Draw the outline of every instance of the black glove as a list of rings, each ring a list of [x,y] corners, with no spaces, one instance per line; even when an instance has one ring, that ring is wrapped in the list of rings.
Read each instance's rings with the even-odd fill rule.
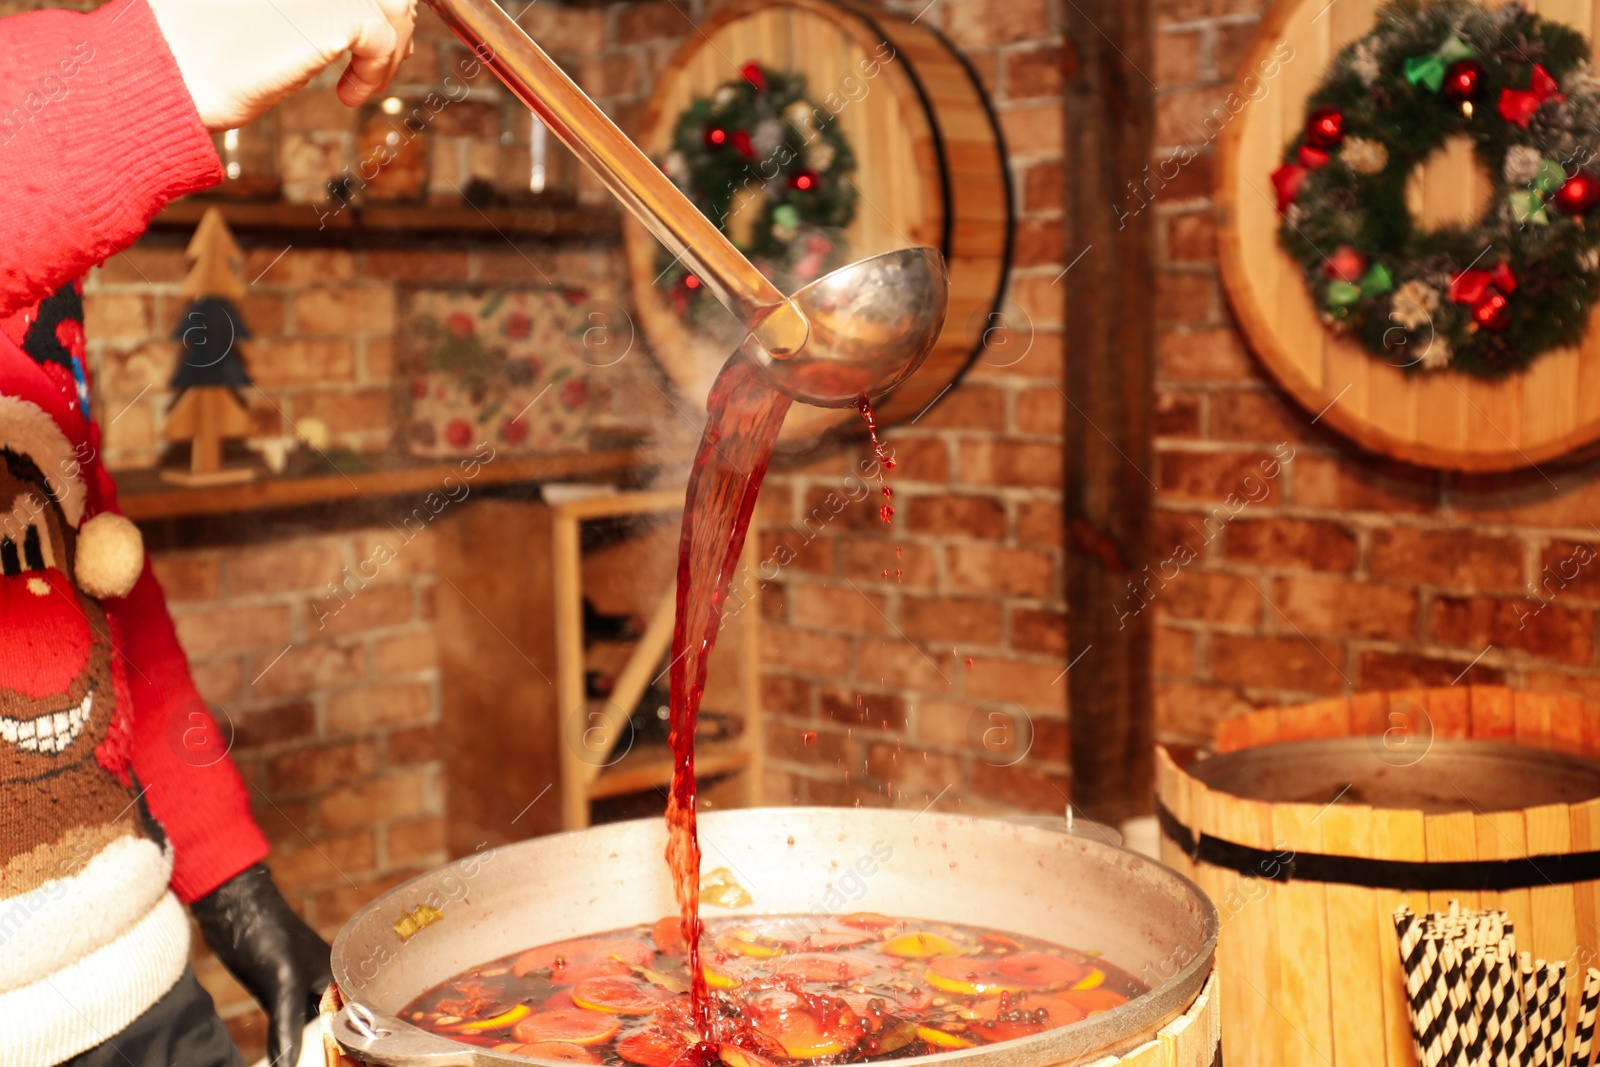
[[[331,982],[331,947],[292,910],[277,889],[265,865],[255,864],[190,906],[206,944],[269,1015],[268,1062],[274,1067],[292,1067],[298,1060],[304,1025],[315,1016],[321,994]]]

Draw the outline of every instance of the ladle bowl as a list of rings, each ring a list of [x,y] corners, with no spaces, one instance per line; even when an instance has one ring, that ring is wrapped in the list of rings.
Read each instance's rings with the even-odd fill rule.
[[[918,368],[938,338],[948,302],[948,283],[941,254],[930,248],[913,248],[872,257],[835,271],[786,298],[493,0],[427,0],[440,17],[474,53],[598,178],[705,286],[748,332],[740,348],[768,369],[774,383],[798,401],[826,407],[845,407],[886,393]]]
[[[822,407],[849,407],[887,392],[914,373],[931,350],[943,327],[948,301],[948,283],[942,255],[934,248],[918,247],[879,254],[838,269],[805,286],[789,299],[809,328],[805,342],[795,353],[768,352],[761,343],[762,329],[751,332],[745,349],[759,361],[776,386],[798,401]]]

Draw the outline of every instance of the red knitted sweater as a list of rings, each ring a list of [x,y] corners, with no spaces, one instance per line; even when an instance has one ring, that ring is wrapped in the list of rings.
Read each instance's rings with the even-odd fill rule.
[[[145,0],[114,0],[91,14],[47,10],[0,20],[0,365],[24,374],[13,361],[32,362],[18,347],[37,301],[134,242],[159,208],[178,196],[212,186],[222,179],[219,161]],[[201,897],[268,853],[267,842],[250,815],[247,791],[229,759],[204,767],[184,760],[183,735],[200,703],[160,589],[147,566],[131,595],[103,602],[122,633],[132,697],[132,765],[152,812],[164,826],[176,855],[171,887],[185,902]],[[116,510],[115,486],[95,455],[83,473],[97,510]],[[99,427],[89,429],[89,445],[98,452]]]

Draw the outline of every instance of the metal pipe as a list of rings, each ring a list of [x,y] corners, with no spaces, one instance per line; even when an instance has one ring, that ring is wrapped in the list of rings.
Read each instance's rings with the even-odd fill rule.
[[[810,330],[803,315],[591,100],[494,0],[427,0],[442,19],[577,158],[587,165],[617,199],[705,284],[708,290],[746,326],[770,356],[782,358],[803,349]]]

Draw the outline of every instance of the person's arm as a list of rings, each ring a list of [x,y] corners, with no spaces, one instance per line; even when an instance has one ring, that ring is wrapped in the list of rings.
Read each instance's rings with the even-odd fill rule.
[[[0,20],[0,271],[0,319],[30,306],[133,242],[164,203],[216,183],[223,177],[206,129],[146,0],[114,0],[91,14],[46,10]]]

